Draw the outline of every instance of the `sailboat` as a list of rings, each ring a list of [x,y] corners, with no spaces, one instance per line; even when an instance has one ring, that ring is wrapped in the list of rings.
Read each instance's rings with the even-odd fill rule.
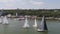
[[[17,16],[15,17],[18,17],[18,13],[14,14]],[[16,20],[20,20],[17,18],[13,19]]]
[[[1,24],[8,24],[8,21],[7,16],[4,16],[3,19],[3,23]]]
[[[28,23],[27,17],[26,16],[25,22],[23,28],[29,28],[30,27]]]
[[[0,23],[2,23],[2,18],[0,16]]]
[[[48,31],[45,19],[45,15],[44,17],[43,15],[42,20],[38,29],[36,30],[41,31]]]
[[[18,16],[17,12],[16,14],[16,18]]]
[[[35,21],[35,22],[33,26],[33,27],[37,28],[37,24],[36,17],[34,21]]]
[[[3,16],[0,16],[0,23],[4,22],[3,21]]]

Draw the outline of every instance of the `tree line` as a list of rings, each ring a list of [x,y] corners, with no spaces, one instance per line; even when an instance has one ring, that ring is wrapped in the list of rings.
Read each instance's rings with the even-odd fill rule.
[[[15,15],[17,12],[18,14],[19,15],[35,15],[40,17],[44,15],[44,16],[49,17],[60,17],[60,9],[12,9],[14,10],[10,9],[12,10],[3,10],[3,12],[6,12],[4,13]],[[0,12],[2,11],[1,9]]]

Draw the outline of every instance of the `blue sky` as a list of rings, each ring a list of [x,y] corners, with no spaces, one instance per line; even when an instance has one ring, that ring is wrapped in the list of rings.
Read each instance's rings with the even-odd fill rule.
[[[0,0],[0,9],[14,9],[18,8],[23,9],[60,9],[60,0]]]

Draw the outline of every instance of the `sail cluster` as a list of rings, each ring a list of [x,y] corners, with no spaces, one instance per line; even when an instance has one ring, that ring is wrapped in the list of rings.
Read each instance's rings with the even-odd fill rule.
[[[36,20],[36,17],[34,21],[35,21],[33,27],[34,27],[38,29],[36,30],[39,31],[47,31],[48,29],[47,28],[46,19],[45,21],[45,16],[43,16],[42,19],[41,24],[40,22],[39,27]],[[30,26],[27,19],[26,17],[25,22],[23,27],[25,28],[29,28]],[[37,27],[38,27],[39,28],[37,28]]]
[[[0,23],[4,24],[8,24],[8,21],[7,16],[1,16],[0,19]]]

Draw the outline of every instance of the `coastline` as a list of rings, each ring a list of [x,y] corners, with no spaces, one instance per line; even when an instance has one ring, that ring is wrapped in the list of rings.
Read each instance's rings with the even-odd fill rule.
[[[56,17],[47,17],[44,19],[49,20],[60,20],[60,18]],[[14,18],[12,19],[17,18],[26,18],[24,17],[20,17],[12,16],[7,18]],[[41,17],[37,17],[38,20],[41,20],[43,18]],[[29,17],[27,18],[32,19],[33,19],[35,18]]]

